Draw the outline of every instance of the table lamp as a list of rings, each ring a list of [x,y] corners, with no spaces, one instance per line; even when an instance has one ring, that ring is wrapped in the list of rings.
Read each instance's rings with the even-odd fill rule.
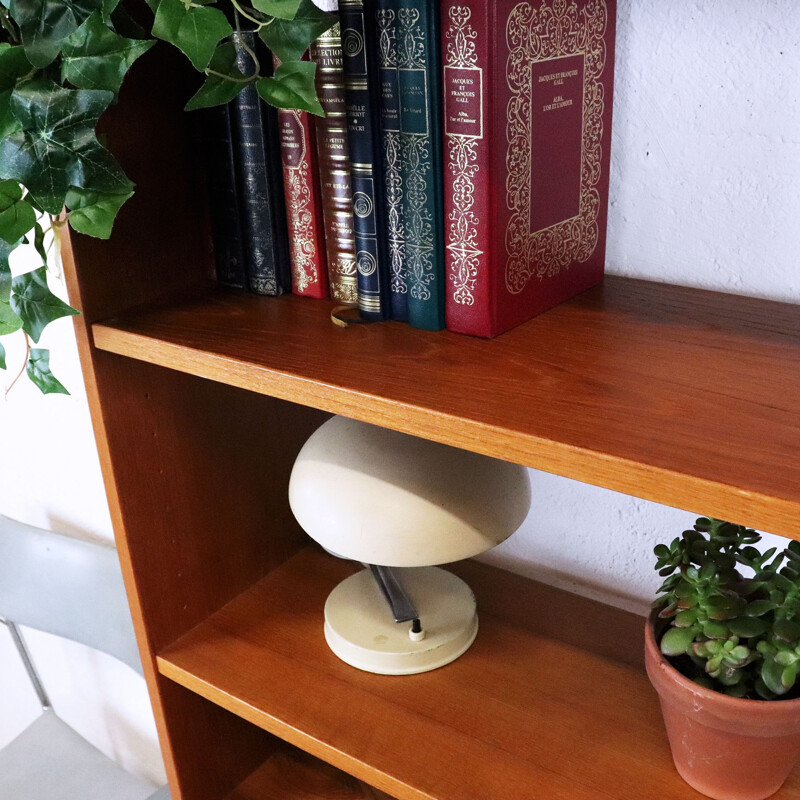
[[[474,595],[464,581],[438,566],[482,553],[508,538],[524,521],[530,506],[530,486],[527,470],[521,466],[342,417],[332,417],[309,438],[297,456],[290,479],[289,500],[296,519],[309,536],[334,555],[363,563],[365,568],[341,582],[329,595],[324,609],[326,642],[335,654],[350,665],[373,673],[403,675],[425,672],[448,664],[466,652],[479,629]]]

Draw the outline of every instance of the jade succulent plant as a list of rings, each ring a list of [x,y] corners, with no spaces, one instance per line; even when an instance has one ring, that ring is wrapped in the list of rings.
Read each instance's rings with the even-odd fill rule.
[[[665,629],[660,639],[661,650],[683,674],[702,685],[738,697],[767,700],[799,696],[800,685],[800,542],[792,540],[782,552],[773,547],[762,553],[755,545],[761,541],[761,535],[753,529],[716,519],[703,517],[670,544],[660,544],[655,547],[656,569],[665,579],[654,606]]]

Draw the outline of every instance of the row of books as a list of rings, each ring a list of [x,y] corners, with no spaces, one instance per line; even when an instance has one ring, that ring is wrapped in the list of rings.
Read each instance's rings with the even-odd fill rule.
[[[317,91],[326,116],[271,109],[248,87],[229,106],[209,111],[209,170],[213,237],[219,282],[265,294],[294,293],[357,305],[363,318],[404,320],[417,327],[493,337],[601,281],[604,272],[614,53],[615,0],[339,0],[339,22],[310,48],[309,57],[317,63]],[[245,72],[257,37],[243,32],[239,67]]]

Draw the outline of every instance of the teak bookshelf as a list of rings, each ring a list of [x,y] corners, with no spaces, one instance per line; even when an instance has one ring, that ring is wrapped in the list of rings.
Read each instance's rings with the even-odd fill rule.
[[[321,637],[323,598],[349,567],[312,548],[293,520],[286,496],[291,463],[305,439],[330,413],[339,413],[676,506],[735,520],[800,539],[800,308],[787,305],[617,278],[491,342],[443,333],[426,333],[393,323],[347,329],[333,327],[328,303],[297,298],[266,299],[213,288],[206,235],[204,193],[187,143],[192,119],[179,110],[189,93],[178,59],[136,70],[111,114],[106,133],[139,187],[109,243],[71,236],[64,251],[71,297],[83,312],[76,325],[123,570],[125,575],[174,800],[288,800],[305,797],[378,798],[381,791],[402,800],[661,799],[697,798],[673,770],[654,694],[639,664],[641,619],[626,613],[475,563],[457,565],[478,595],[481,629],[474,647],[456,663],[432,673],[396,679],[362,673],[337,661]],[[800,795],[800,775],[795,774],[779,793],[779,800]],[[155,93],[147,71],[158,69]]]

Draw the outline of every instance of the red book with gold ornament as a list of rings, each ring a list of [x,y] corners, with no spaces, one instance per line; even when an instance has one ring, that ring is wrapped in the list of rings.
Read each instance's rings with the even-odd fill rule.
[[[601,281],[604,273],[610,154],[616,0],[442,0],[442,50],[444,89],[446,276],[446,324],[450,330],[492,338]]]
[[[329,290],[324,229],[318,171],[316,166],[317,154],[314,132],[307,112],[294,110],[278,109],[278,121],[289,236],[292,289],[294,294],[318,298],[327,297]]]

